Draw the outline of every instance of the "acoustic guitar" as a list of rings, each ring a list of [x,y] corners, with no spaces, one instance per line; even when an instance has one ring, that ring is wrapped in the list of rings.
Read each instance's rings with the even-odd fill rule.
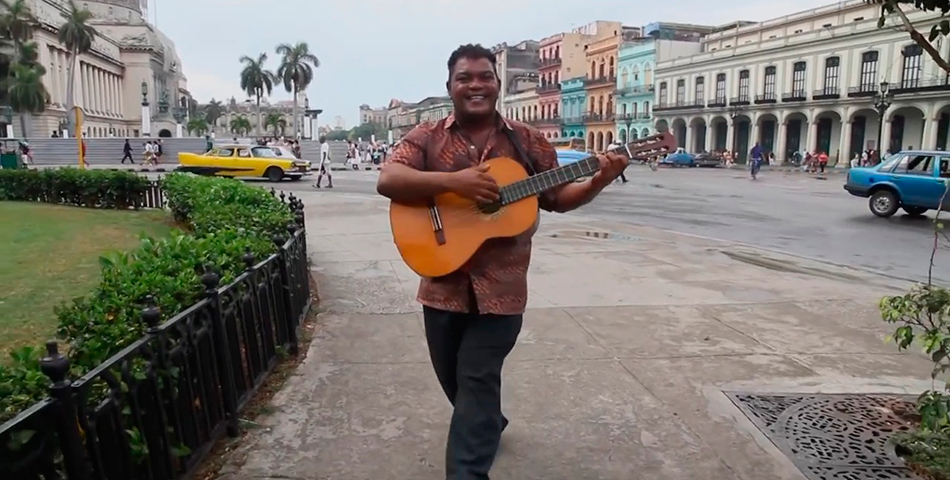
[[[528,230],[536,223],[539,213],[538,194],[596,173],[600,167],[598,159],[592,156],[582,160],[534,175],[529,176],[522,164],[510,158],[494,158],[486,161],[490,166],[487,174],[493,177],[500,188],[500,200],[490,204],[479,204],[453,193],[442,194],[426,201],[411,203],[391,202],[390,219],[394,241],[402,258],[411,269],[423,277],[440,277],[451,273],[462,267],[477,251],[486,240],[502,237],[514,237]],[[609,149],[614,153],[625,155],[632,160],[656,157],[671,152],[678,146],[675,139],[669,132],[643,138]]]

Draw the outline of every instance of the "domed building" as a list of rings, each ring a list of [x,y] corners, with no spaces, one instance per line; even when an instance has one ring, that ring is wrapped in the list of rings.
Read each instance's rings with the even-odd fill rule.
[[[172,41],[147,21],[147,0],[76,0],[77,6],[90,10],[95,18],[90,23],[99,33],[90,52],[80,55],[76,66],[74,103],[84,111],[83,134],[92,137],[172,137],[178,132],[177,124],[186,123],[188,110],[196,105],[187,89],[187,81],[183,73],[181,60]],[[31,0],[31,10],[39,22],[33,36],[39,47],[39,59],[47,71],[43,79],[51,98],[46,112],[33,116],[26,137],[49,137],[54,131],[62,130],[66,116],[67,71],[70,59],[66,49],[56,38],[68,7],[68,0]],[[20,137],[19,122],[13,121],[15,134]],[[143,111],[147,117],[143,122]]]

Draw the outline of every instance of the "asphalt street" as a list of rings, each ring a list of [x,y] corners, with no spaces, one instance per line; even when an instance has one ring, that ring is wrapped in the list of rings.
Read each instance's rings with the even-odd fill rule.
[[[593,202],[578,211],[596,218],[652,227],[737,243],[887,274],[895,277],[920,281],[926,280],[930,254],[933,244],[933,212],[928,212],[927,218],[913,218],[900,213],[889,219],[880,219],[870,214],[866,199],[851,196],[843,190],[844,175],[833,175],[824,180],[797,173],[765,172],[754,182],[743,169],[660,169],[654,172],[641,166],[631,166],[626,173],[631,182],[610,186]],[[312,178],[297,182],[282,182],[279,187],[286,191],[317,193],[321,195],[374,194],[377,172],[346,172],[334,173],[334,189],[314,190]],[[943,239],[935,259],[934,278],[944,283],[950,282],[950,242]],[[267,188],[271,186],[268,182],[256,182]]]

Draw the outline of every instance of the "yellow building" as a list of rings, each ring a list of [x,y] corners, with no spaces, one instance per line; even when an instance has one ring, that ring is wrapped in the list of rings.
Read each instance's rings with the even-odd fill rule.
[[[614,93],[616,86],[617,65],[619,54],[619,46],[624,39],[640,37],[640,29],[633,27],[622,27],[618,30],[614,30],[612,35],[593,41],[587,46],[585,88],[587,92],[587,112],[585,119],[588,149],[601,153],[614,141],[615,119],[615,108]]]

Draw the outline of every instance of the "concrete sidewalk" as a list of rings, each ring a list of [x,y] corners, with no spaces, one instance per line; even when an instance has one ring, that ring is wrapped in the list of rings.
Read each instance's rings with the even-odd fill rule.
[[[802,475],[725,396],[724,391],[800,393],[915,393],[929,386],[929,362],[918,356],[896,354],[874,305],[881,295],[906,287],[889,279],[705,239],[567,215],[544,215],[535,243],[530,282],[530,302],[520,339],[505,369],[503,406],[510,423],[491,477],[498,480],[801,479]],[[261,424],[227,460],[222,479],[442,480],[444,445],[450,412],[428,360],[419,306],[413,301],[418,279],[398,258],[387,224],[387,201],[362,195],[307,195],[308,242],[322,297],[320,329],[302,366],[273,400],[273,410],[255,422]]]

